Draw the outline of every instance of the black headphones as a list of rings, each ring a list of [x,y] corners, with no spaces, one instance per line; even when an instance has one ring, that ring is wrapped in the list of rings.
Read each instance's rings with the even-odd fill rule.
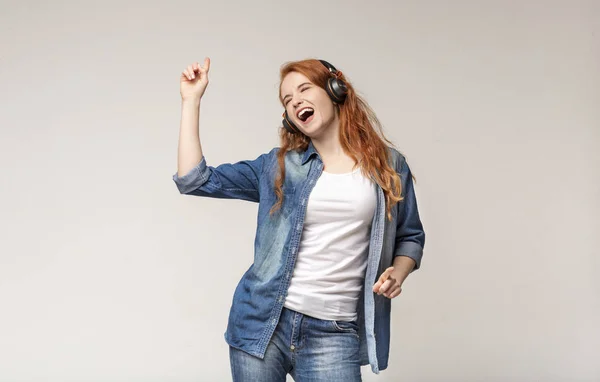
[[[327,82],[325,89],[332,101],[337,104],[342,104],[345,100],[348,92],[347,85],[340,79],[336,76],[341,73],[332,65],[326,61],[322,60],[319,60],[329,71],[331,75]],[[293,123],[289,117],[286,109],[283,115],[283,125],[286,130],[291,133],[300,133],[300,131]]]

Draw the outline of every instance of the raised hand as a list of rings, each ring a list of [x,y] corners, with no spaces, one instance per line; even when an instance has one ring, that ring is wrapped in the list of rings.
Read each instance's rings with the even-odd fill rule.
[[[195,99],[199,100],[203,95],[208,84],[208,74],[210,66],[210,60],[207,56],[204,61],[204,65],[200,66],[198,62],[193,63],[183,70],[180,79],[180,91],[182,100],[190,100]]]

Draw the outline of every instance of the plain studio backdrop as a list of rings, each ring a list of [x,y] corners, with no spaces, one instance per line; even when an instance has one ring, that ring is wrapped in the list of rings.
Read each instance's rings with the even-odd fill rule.
[[[378,376],[363,368],[364,381],[600,381],[600,360],[600,3],[596,1],[439,1],[162,2],[2,2],[0,10],[0,159],[2,164],[0,246],[0,382],[128,381],[226,381],[231,379],[224,333],[234,288],[252,261],[257,205],[248,202],[180,196],[173,181],[180,116],[179,74],[187,65],[211,56],[210,83],[201,107],[201,139],[209,165],[253,158],[277,145],[282,109],[278,101],[278,71],[283,62],[307,58],[325,58],[344,72],[376,111],[388,136],[406,156],[417,178],[416,193],[427,237],[422,268],[407,278],[402,295],[393,301],[390,367]]]

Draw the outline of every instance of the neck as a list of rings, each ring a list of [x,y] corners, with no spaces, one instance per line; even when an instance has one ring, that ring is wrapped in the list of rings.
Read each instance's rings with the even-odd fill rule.
[[[327,159],[340,157],[345,155],[344,151],[341,145],[339,137],[339,120],[337,117],[328,128],[324,129],[324,133],[320,136],[311,138],[311,141],[316,149],[324,162]]]

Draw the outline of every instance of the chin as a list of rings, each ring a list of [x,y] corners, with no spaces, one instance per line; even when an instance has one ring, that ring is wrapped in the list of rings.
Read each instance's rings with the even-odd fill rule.
[[[323,132],[325,129],[320,125],[316,124],[312,124],[312,125],[306,128],[301,129],[301,130],[304,134],[310,138],[316,138],[320,136]]]

